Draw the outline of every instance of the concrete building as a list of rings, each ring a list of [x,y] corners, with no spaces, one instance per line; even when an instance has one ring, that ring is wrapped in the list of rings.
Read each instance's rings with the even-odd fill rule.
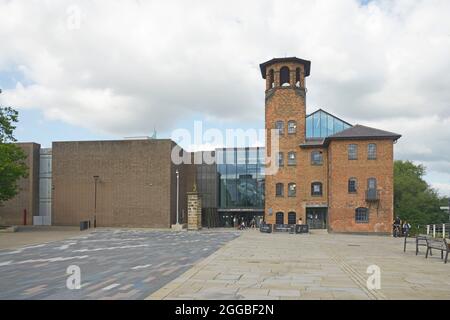
[[[279,169],[275,175],[266,175],[265,222],[273,224],[295,224],[300,219],[312,228],[321,228],[336,232],[381,233],[390,233],[393,219],[393,145],[401,135],[360,125],[352,125],[320,109],[310,115],[306,116],[306,89],[305,78],[310,75],[311,62],[291,56],[290,58],[275,58],[260,65],[262,76],[266,81],[265,102],[265,121],[269,138],[274,128],[279,135],[279,150],[271,150],[270,139],[265,139],[269,157],[275,151]]]

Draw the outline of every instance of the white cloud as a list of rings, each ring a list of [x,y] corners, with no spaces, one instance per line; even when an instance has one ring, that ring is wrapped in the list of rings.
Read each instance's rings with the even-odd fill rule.
[[[448,183],[432,183],[432,187],[435,189],[439,191],[440,195],[450,197],[450,184]]]
[[[312,61],[311,77],[307,80],[308,92],[308,112],[321,107],[347,120],[371,125],[404,134],[397,147],[397,157],[427,163],[430,171],[448,172],[450,164],[450,58],[450,2],[446,0],[428,0],[370,1],[368,5],[361,5],[357,0],[277,1],[262,0],[244,1],[64,1],[50,2],[34,0],[20,1],[0,0],[0,36],[2,43],[0,54],[0,71],[14,68],[21,72],[29,85],[18,85],[0,96],[3,102],[23,108],[39,108],[50,118],[99,131],[119,135],[132,135],[152,132],[154,127],[159,131],[173,130],[179,121],[200,114],[210,121],[224,121],[235,127],[243,123],[261,123],[264,118],[264,82],[261,78],[258,64],[275,56],[295,55]]]

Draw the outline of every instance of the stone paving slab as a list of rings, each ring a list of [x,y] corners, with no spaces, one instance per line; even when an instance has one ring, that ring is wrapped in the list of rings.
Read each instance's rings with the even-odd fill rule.
[[[437,257],[425,259],[423,253],[415,256],[415,249],[411,245],[405,254],[403,250],[403,239],[389,237],[319,233],[306,235],[276,234],[263,234],[256,231],[245,231],[242,236],[229,242],[223,247],[176,279],[146,298],[149,299],[315,299],[450,299],[450,264],[445,264]],[[369,265],[377,265],[381,271],[381,290],[368,290],[366,283],[369,276],[366,272]]]
[[[94,231],[63,240],[0,251],[0,299],[142,299],[184,273],[189,276],[188,270],[199,261],[210,255],[227,242],[239,236],[239,232],[218,232],[214,231],[188,232],[159,231],[147,230],[98,229]],[[69,290],[66,285],[68,277],[66,270],[69,265],[78,265],[81,270],[81,290]],[[229,296],[235,292],[230,290]],[[184,280],[182,276],[177,281]]]

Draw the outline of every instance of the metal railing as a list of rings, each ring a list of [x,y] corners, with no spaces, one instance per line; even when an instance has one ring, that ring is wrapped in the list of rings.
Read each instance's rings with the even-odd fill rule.
[[[450,223],[445,223],[447,224],[435,224],[427,225],[426,228],[427,235],[431,235],[435,238],[450,238]]]

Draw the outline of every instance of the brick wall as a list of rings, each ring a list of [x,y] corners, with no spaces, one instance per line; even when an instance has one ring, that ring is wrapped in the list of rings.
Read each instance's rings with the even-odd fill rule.
[[[280,136],[279,145],[279,151],[283,152],[284,160],[284,166],[280,167],[278,171],[275,175],[266,175],[265,180],[265,221],[268,223],[275,223],[276,212],[284,212],[284,222],[287,223],[288,217],[288,212],[297,212],[297,218],[304,215],[302,208],[302,200],[300,184],[301,178],[298,173],[298,169],[301,165],[301,157],[299,147],[299,143],[305,140],[305,119],[306,115],[304,82],[304,69],[303,65],[294,63],[276,63],[267,67],[266,88],[265,123],[267,132],[266,147],[266,152],[270,156],[272,151],[270,144],[270,129],[275,129],[275,125],[276,121],[283,121],[284,125],[284,134]],[[284,65],[290,68],[290,87],[279,87],[280,81],[279,71]],[[288,183],[296,183],[297,187],[297,192],[296,197],[288,197]],[[297,166],[288,166],[288,152],[296,152],[297,162]],[[301,88],[295,87],[295,70],[297,67],[301,68]],[[275,192],[276,183],[283,183],[284,187],[284,197],[276,197]],[[288,121],[296,120],[296,134],[288,134]],[[275,87],[271,89],[268,73],[274,69]],[[271,216],[269,213],[270,209],[272,212]]]
[[[40,145],[35,143],[18,143],[17,145],[24,151],[27,156],[26,163],[28,167],[28,177],[18,181],[19,193],[12,199],[1,204],[0,205],[0,225],[23,225],[24,219],[24,209],[27,213],[27,225],[33,225],[33,216],[38,215],[39,201],[39,159]]]
[[[300,190],[299,189],[302,203],[302,219],[306,224],[306,207],[311,206],[318,206],[327,207],[328,201],[328,158],[327,156],[328,152],[327,148],[315,147],[317,148],[310,148],[300,149],[300,166],[298,169],[298,178]],[[311,153],[314,151],[322,151],[323,164],[319,165],[313,165],[311,162]],[[314,182],[318,182],[322,183],[322,196],[313,196],[311,192],[311,184]]]
[[[81,220],[93,220],[94,212],[94,175],[99,175],[97,194],[97,226],[102,227],[108,226],[115,227],[168,227],[176,221],[176,166],[172,164],[170,156],[174,143],[169,140],[125,140],[119,141],[53,142],[53,189],[52,212],[54,225],[78,225]],[[180,211],[186,211],[186,202],[184,198],[184,166],[180,165]]]
[[[392,228],[393,214],[393,144],[392,140],[367,140],[363,141],[359,140],[340,140],[330,142],[329,149],[329,190],[330,190],[328,215],[330,231],[339,232],[361,232],[390,233]],[[377,186],[380,196],[380,201],[373,203],[367,202],[365,198],[365,192],[367,188],[367,180],[372,177],[377,179]],[[369,223],[355,223],[355,209],[359,207],[364,207],[369,208]],[[348,160],[347,148],[348,144],[356,144],[358,147],[358,160]],[[367,145],[374,142],[377,146],[377,160],[367,160]],[[357,193],[352,194],[348,192],[348,179],[352,177],[357,178]]]

